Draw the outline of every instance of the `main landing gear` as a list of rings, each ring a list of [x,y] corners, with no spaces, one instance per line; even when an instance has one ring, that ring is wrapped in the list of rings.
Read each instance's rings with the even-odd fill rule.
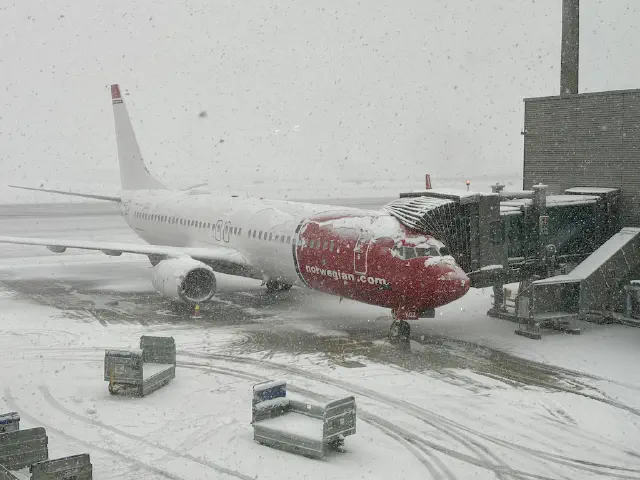
[[[291,289],[293,285],[289,284],[283,283],[276,280],[267,280],[266,283],[267,292],[269,293],[273,293],[283,291],[287,291]]]

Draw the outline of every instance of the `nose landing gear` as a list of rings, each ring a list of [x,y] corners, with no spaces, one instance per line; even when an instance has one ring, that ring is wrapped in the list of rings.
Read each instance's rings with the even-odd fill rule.
[[[392,342],[408,342],[410,338],[411,327],[407,321],[403,320],[394,319],[390,327],[389,334],[389,340]]]
[[[392,315],[393,321],[390,327],[389,338],[391,342],[409,342],[411,330],[409,323],[405,320],[410,319],[418,319],[419,315],[415,312],[402,309],[392,310]]]

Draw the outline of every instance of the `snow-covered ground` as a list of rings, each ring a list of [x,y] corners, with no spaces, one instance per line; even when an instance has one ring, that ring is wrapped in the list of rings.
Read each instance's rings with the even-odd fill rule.
[[[471,291],[466,297],[438,311],[436,318],[415,322],[410,349],[391,346],[384,339],[390,320],[385,310],[297,290],[271,300],[255,282],[220,276],[221,293],[198,321],[172,311],[150,290],[147,261],[124,255],[116,259],[90,253],[56,255],[43,248],[2,246],[0,268],[0,411],[19,411],[22,428],[42,426],[48,431],[50,458],[85,452],[91,454],[95,479],[324,478],[461,478],[640,478],[640,372],[640,328],[586,325],[581,336],[549,335],[538,342],[513,335],[514,324],[485,316],[490,303],[489,291]],[[358,409],[357,434],[346,438],[345,450],[319,462],[255,444],[250,424],[251,386],[263,379],[287,379],[290,395],[314,401],[354,394]],[[178,350],[177,376],[171,383],[145,398],[111,397],[101,375],[105,348],[136,347],[142,334],[174,336]],[[0,219],[1,227],[19,229],[31,224],[30,235],[126,238],[129,234],[113,215],[47,217],[35,215]]]

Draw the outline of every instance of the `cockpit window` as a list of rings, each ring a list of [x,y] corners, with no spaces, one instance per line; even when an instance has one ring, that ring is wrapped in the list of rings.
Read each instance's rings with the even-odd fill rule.
[[[394,255],[404,260],[416,258],[421,257],[429,257],[440,256],[441,254],[439,251],[437,246],[426,246],[412,247],[396,245],[392,250]]]
[[[415,258],[416,256],[415,248],[413,247],[402,247],[403,253],[403,258],[408,259]]]
[[[441,254],[436,246],[431,246],[427,247],[417,247],[415,248],[417,256],[419,257],[423,257],[427,256],[431,257],[436,256],[442,255]]]

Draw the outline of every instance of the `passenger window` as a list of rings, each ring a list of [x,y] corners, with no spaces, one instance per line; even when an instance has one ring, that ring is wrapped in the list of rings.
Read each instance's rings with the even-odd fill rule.
[[[242,230],[241,228],[238,228],[238,235],[240,235]]]
[[[324,241],[323,248],[323,250],[327,250],[328,248],[328,243],[329,243],[328,241]]]
[[[283,243],[285,242],[285,237],[283,234],[280,238],[280,242]]]
[[[262,231],[260,231],[258,235],[258,239],[260,239],[261,241],[262,237]]]
[[[268,240],[271,241],[272,239],[272,233],[269,233]]]
[[[332,252],[334,251],[334,241],[332,241],[334,240],[330,241],[329,247],[329,251]]]
[[[279,235],[276,234],[274,237],[274,241],[277,242],[279,239]]]
[[[315,244],[315,239],[311,239],[309,243],[309,247],[312,248],[314,248]]]
[[[287,242],[289,245],[291,238],[290,236],[287,236]],[[293,241],[293,242],[295,246],[296,240],[295,242],[295,237]]]
[[[254,230],[253,233],[253,238],[256,238],[257,231]]]
[[[321,247],[321,242],[322,241],[318,240],[316,242],[316,249],[320,249]]]

